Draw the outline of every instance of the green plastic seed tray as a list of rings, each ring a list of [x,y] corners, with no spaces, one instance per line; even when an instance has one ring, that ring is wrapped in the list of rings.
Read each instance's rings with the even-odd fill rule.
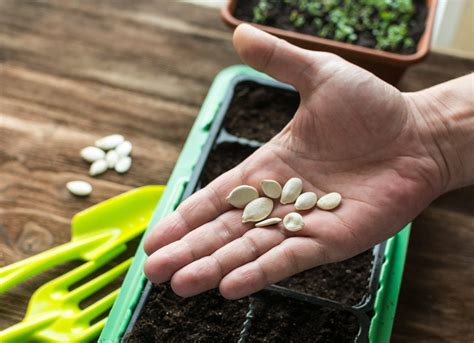
[[[292,88],[278,82],[263,74],[243,65],[237,65],[225,69],[217,75],[202,106],[170,178],[165,191],[155,211],[145,236],[150,230],[161,218],[174,210],[180,202],[189,183],[190,188],[196,187],[196,171],[203,166],[203,156],[208,154],[219,130],[221,129],[223,114],[229,104],[235,85],[241,81],[251,80],[270,86]],[[362,339],[358,337],[357,342],[367,340],[367,335],[370,342],[381,343],[389,342],[401,283],[410,230],[409,224],[404,229],[380,246],[380,257],[377,272],[371,275],[376,278],[373,284],[373,295],[370,304],[351,308],[367,318],[361,326],[366,337]],[[132,315],[136,309],[135,320],[143,303],[143,298],[136,311],[137,304],[144,291],[146,279],[143,271],[143,267],[146,257],[144,252],[142,239],[131,267],[125,279],[105,327],[98,342],[119,342],[131,321]],[[189,194],[189,188],[185,193]]]

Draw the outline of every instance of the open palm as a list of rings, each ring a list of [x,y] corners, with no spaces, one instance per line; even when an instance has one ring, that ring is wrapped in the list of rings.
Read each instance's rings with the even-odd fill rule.
[[[366,71],[355,66],[332,54],[306,51],[244,24],[234,33],[234,44],[242,59],[252,66],[296,87],[301,94],[301,104],[293,120],[276,136],[237,167],[221,176],[181,204],[177,210],[159,222],[146,240],[145,249],[149,257],[145,266],[145,274],[154,282],[164,282],[171,279],[173,290],[181,296],[190,296],[218,286],[222,295],[231,299],[243,297],[291,275],[322,264],[339,261],[354,256],[397,232],[439,194],[441,182],[438,168],[426,143],[426,137],[419,137],[420,119],[415,117],[410,95],[404,94]],[[252,224],[241,224],[242,210],[233,209],[224,199],[233,188],[244,183],[258,188],[262,179],[275,179],[283,185],[290,177],[302,178],[304,191],[314,191],[319,197],[334,190],[344,196],[341,206],[330,212],[315,209],[301,212],[305,222],[304,229],[292,235],[278,227],[254,228]],[[271,215],[282,217],[293,209],[293,205],[277,205]]]

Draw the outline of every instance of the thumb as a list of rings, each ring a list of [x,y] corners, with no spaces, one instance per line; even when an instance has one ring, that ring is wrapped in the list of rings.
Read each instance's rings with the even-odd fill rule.
[[[331,55],[329,53],[309,51],[295,46],[285,41],[260,30],[248,24],[241,24],[236,29],[233,36],[233,40],[234,46],[242,60],[254,68],[268,74],[273,77],[283,82],[291,84],[301,92],[305,90],[311,89],[318,83],[317,79],[321,77],[318,72]]]

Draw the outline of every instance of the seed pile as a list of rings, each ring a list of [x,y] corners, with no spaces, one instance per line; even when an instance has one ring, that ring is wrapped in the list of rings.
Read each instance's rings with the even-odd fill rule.
[[[280,204],[289,204],[294,203],[295,210],[310,210],[316,206],[320,209],[325,210],[330,210],[334,209],[340,205],[342,198],[340,194],[336,192],[332,192],[323,196],[318,200],[317,195],[313,192],[303,192],[303,181],[299,178],[295,177],[288,180],[283,187],[275,180],[263,180],[260,185],[265,196],[260,197],[257,189],[249,185],[240,185],[232,190],[226,199],[232,206],[243,210],[242,223],[252,222],[256,222],[255,227],[264,227],[279,224],[282,219],[277,217],[268,218],[272,212],[274,205],[272,199],[280,199]],[[296,232],[304,228],[304,220],[302,215],[296,212],[290,212],[283,218],[283,223],[285,229],[291,232]]]
[[[131,142],[125,140],[124,136],[119,134],[108,135],[95,141],[95,146],[90,146],[83,148],[80,152],[80,156],[86,161],[90,163],[89,174],[93,176],[99,175],[104,173],[109,169],[114,169],[117,173],[122,174],[127,172],[131,168],[132,162],[130,155],[133,149]],[[84,181],[71,181],[66,184],[67,189],[73,194],[79,196],[88,196],[92,191],[92,186],[88,183]]]

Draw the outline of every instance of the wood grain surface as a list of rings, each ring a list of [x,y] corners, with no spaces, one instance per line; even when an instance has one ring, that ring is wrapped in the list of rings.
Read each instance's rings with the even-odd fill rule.
[[[68,241],[70,237],[70,218],[77,212],[103,200],[135,187],[150,184],[165,184],[190,128],[214,76],[224,67],[240,62],[231,45],[231,34],[220,21],[217,10],[171,1],[31,1],[1,0],[0,5],[0,267]],[[394,342],[469,342],[473,341],[474,303],[474,187],[451,192],[437,200],[417,218],[414,225],[393,337]],[[128,174],[120,176],[110,171],[96,178],[87,177],[88,165],[78,155],[80,149],[94,142],[97,138],[110,133],[123,133],[134,145],[132,168]],[[428,60],[408,72],[400,85],[403,90],[416,91],[474,70],[474,61],[433,54]],[[15,323],[23,318],[29,296],[39,285],[70,268],[73,263],[42,274],[0,296],[0,330]],[[64,184],[72,179],[82,179],[93,183],[94,193],[86,199],[75,198],[66,191]]]

